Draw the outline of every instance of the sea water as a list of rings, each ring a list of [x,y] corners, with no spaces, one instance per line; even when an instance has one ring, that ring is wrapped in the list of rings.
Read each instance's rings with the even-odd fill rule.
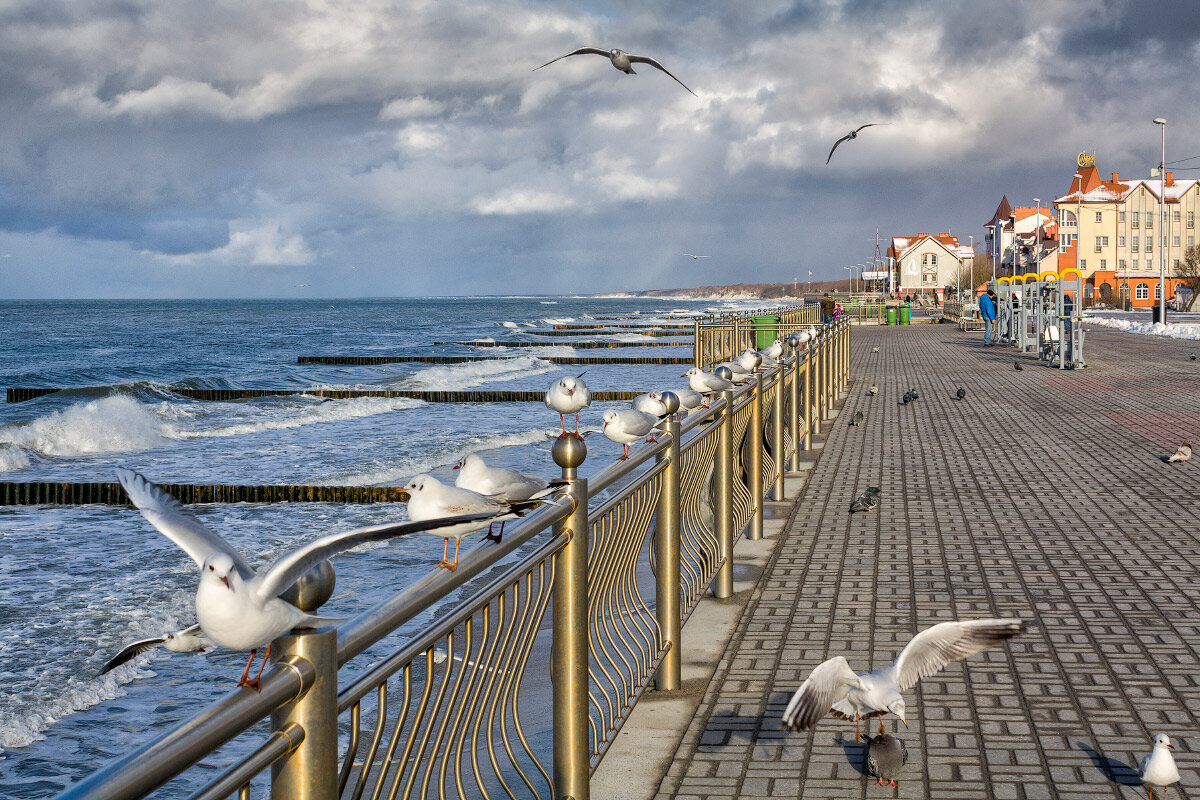
[[[548,451],[559,430],[558,416],[540,403],[433,404],[411,399],[364,398],[341,400],[288,396],[223,403],[186,400],[174,388],[544,389],[558,376],[585,368],[551,364],[545,356],[690,355],[690,346],[573,350],[570,337],[538,337],[534,331],[556,323],[593,323],[597,316],[687,322],[696,314],[755,305],[749,302],[560,297],[525,298],[269,301],[0,301],[0,387],[62,387],[67,390],[17,404],[0,404],[0,481],[113,481],[118,466],[135,468],[157,483],[403,485],[421,471],[452,481],[452,466],[467,452],[479,452],[488,462],[552,478],[557,472]],[[159,650],[97,678],[97,671],[122,645],[192,624],[196,566],[133,509],[90,505],[0,508],[0,786],[4,797],[50,797],[99,767],[188,718],[231,690],[246,654],[223,651],[181,655]],[[259,565],[322,533],[406,519],[404,505],[233,504],[193,506],[194,513]],[[430,569],[442,553],[440,538],[418,536],[357,549],[337,557],[337,593],[322,613],[349,617],[372,607]],[[592,366],[584,378],[594,391],[682,387],[681,366]],[[301,365],[296,358],[313,355],[474,355],[489,360],[451,365],[400,363],[375,366]],[[600,436],[591,436],[585,475],[611,464],[621,448]],[[662,343],[631,330],[611,329],[578,339]],[[534,348],[478,348],[445,342],[484,340],[545,342]],[[606,403],[596,403],[581,416],[584,429],[596,430]]]

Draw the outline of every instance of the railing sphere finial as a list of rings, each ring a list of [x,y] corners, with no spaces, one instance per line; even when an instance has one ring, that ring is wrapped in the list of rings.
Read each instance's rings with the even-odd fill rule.
[[[582,437],[572,434],[561,436],[552,445],[552,457],[556,464],[562,468],[576,469],[583,464],[587,455],[587,448]]]
[[[307,613],[314,613],[329,600],[335,590],[335,571],[330,561],[326,560],[318,563],[306,572],[279,597]]]
[[[715,375],[729,381],[732,381],[733,375],[732,371],[728,366],[720,365],[714,371]]]
[[[675,414],[679,409],[679,401],[678,397],[674,392],[668,391],[663,391],[661,394],[661,401],[664,405],[668,414]]]
[[[787,337],[787,343],[791,348],[796,349],[801,345],[801,341],[799,333],[794,332]]]

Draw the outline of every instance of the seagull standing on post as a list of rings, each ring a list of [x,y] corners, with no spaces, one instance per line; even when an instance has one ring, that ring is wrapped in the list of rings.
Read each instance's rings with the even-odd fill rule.
[[[669,76],[690,93],[696,96],[694,92],[656,60],[645,56],[630,54],[618,49],[605,50],[594,47],[582,47],[550,61],[534,69],[535,71],[564,58],[582,54],[594,54],[608,57],[615,68],[629,75],[636,74],[632,67],[632,63],[644,63],[655,67]]]
[[[837,140],[831,149],[827,158],[827,164],[829,163],[836,148],[843,142],[849,140],[856,139],[859,132],[867,127],[878,125],[885,125],[889,123],[869,123],[861,126],[849,132],[849,133]]]

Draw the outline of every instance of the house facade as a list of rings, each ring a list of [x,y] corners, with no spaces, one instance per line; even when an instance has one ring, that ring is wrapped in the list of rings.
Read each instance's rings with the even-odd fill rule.
[[[1091,157],[1080,155],[1068,192],[1054,201],[1060,230],[1057,269],[1078,268],[1084,276],[1084,295],[1106,302],[1120,302],[1127,298],[1134,307],[1150,307],[1157,303],[1163,289],[1159,280],[1161,260],[1165,255],[1166,298],[1174,297],[1178,282],[1177,271],[1186,251],[1196,245],[1196,216],[1200,208],[1200,182],[1195,179],[1178,180],[1170,171],[1165,173],[1165,203],[1162,196],[1164,180],[1160,178],[1123,179],[1114,171],[1108,179],[1101,176]]]
[[[914,236],[892,237],[887,255],[894,260],[898,274],[897,290],[901,295],[928,294],[936,298],[939,303],[943,300],[944,289],[955,284],[962,270],[973,265],[973,251],[971,247],[960,244],[958,238],[947,232],[937,234],[921,233]]]

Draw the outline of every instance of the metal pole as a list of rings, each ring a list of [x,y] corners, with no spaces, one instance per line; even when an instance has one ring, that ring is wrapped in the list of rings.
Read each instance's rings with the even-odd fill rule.
[[[803,448],[807,451],[812,449],[813,418],[813,371],[811,351],[807,345],[804,354],[803,368],[804,376],[803,398],[804,420]]]
[[[821,424],[823,416],[821,412],[822,405],[821,390],[821,367],[820,340],[810,340],[808,351],[811,356],[809,366],[810,370],[811,402],[812,433],[817,435],[821,434]]]
[[[589,644],[587,559],[589,534],[587,479],[578,476],[577,471],[586,458],[587,450],[582,437],[562,436],[553,444],[552,457],[562,469],[562,479],[567,482],[566,496],[575,504],[572,513],[554,526],[556,535],[570,535],[569,543],[556,555],[553,592],[553,640],[551,658],[553,693],[553,738],[554,796],[559,800],[590,800],[588,685]]]
[[[1160,126],[1162,134],[1162,158],[1159,169],[1160,173],[1161,191],[1159,204],[1160,246],[1159,321],[1164,324],[1166,323],[1165,309],[1166,289],[1166,269],[1167,255],[1166,248],[1167,244],[1166,231],[1167,226],[1166,201],[1165,141],[1166,120],[1162,118],[1155,118],[1154,122]]]
[[[715,524],[717,539],[719,566],[713,585],[714,596],[721,599],[730,597],[733,592],[733,533],[732,526],[733,436],[733,390],[720,392],[723,403],[718,419],[719,429],[715,466],[716,491]]]
[[[775,370],[777,374],[775,392],[771,443],[774,457],[774,472],[771,498],[775,501],[783,501],[785,496],[784,477],[785,460],[784,445],[784,404],[786,385],[785,378],[786,372],[781,365]]]
[[[754,377],[754,387],[752,395],[752,411],[749,429],[750,451],[750,462],[748,466],[751,503],[748,538],[752,540],[759,540],[763,538],[763,522],[762,507],[764,492],[762,471],[763,467],[763,394],[762,390],[763,376],[762,371],[756,367]]]
[[[312,632],[286,634],[273,642],[272,651],[278,654],[275,666],[299,671],[307,669],[314,673],[314,681],[309,689],[271,715],[273,730],[283,730],[294,723],[304,730],[303,741],[287,756],[272,764],[271,795],[274,800],[333,800],[337,797],[339,761],[338,754],[337,693],[337,632],[333,626]]]
[[[703,355],[703,345],[701,339],[701,331],[700,320],[697,316],[694,321],[693,356],[694,366],[701,368],[704,366]]]
[[[680,424],[675,414],[679,407],[678,398],[673,392],[662,392],[662,400],[669,415],[665,427],[670,439],[667,449],[658,454],[657,463],[667,462],[662,474],[663,483],[657,504],[653,542],[656,585],[656,617],[666,649],[655,677],[655,688],[666,691],[679,690],[681,683],[681,609],[680,476]]]
[[[800,354],[798,348],[799,341],[797,334],[792,334],[788,340],[792,353],[790,392],[790,399],[791,413],[788,421],[790,436],[792,440],[793,448],[790,466],[792,471],[799,471],[799,454],[801,447],[799,419],[802,412],[801,404],[800,377]]]

